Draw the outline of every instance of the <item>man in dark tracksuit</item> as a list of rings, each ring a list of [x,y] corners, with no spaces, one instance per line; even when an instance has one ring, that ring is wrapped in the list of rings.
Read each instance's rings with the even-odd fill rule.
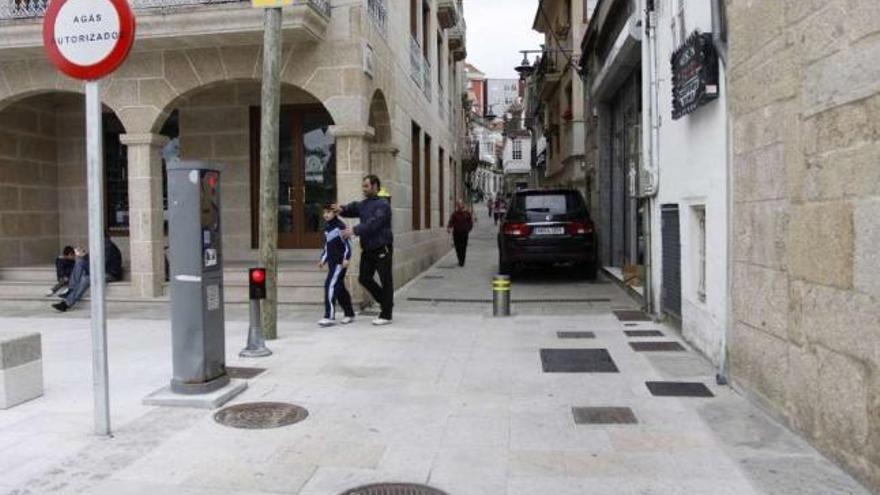
[[[392,278],[393,254],[392,215],[389,201],[378,196],[382,184],[376,175],[368,175],[363,180],[362,187],[365,198],[362,202],[353,202],[342,207],[336,206],[336,210],[344,217],[360,217],[360,224],[343,232],[343,237],[347,239],[359,235],[362,249],[360,267],[359,282],[381,306],[380,316],[371,323],[378,326],[391,324],[392,320],[394,287]],[[376,283],[374,276],[378,272],[381,285]]]
[[[351,249],[350,240],[342,238],[342,232],[346,229],[346,225],[339,219],[331,206],[324,209],[324,217],[326,224],[324,232],[325,241],[320,263],[321,268],[327,264],[328,274],[325,282],[324,293],[325,310],[323,319],[317,323],[321,326],[331,326],[335,324],[335,304],[337,300],[342,307],[345,315],[341,321],[342,325],[354,322],[354,312],[350,295],[345,285],[345,277],[351,255]]]

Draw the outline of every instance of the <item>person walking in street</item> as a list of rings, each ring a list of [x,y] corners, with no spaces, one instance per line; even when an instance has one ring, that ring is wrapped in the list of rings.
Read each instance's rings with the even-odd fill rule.
[[[327,265],[328,273],[324,287],[324,304],[325,308],[324,317],[318,322],[318,326],[327,327],[336,325],[335,314],[335,306],[337,302],[341,305],[345,316],[341,321],[343,325],[352,323],[355,316],[350,295],[345,285],[345,279],[351,256],[351,240],[343,238],[342,233],[346,228],[345,223],[340,220],[332,205],[327,205],[324,209],[323,216],[325,223],[324,235],[325,239],[324,246],[319,264],[321,268]]]
[[[447,230],[452,235],[458,261],[460,267],[464,267],[465,263],[469,234],[473,227],[474,221],[471,211],[465,205],[463,200],[459,199],[456,203],[456,208],[449,220]]]
[[[334,211],[346,218],[359,217],[361,223],[353,228],[349,227],[342,231],[343,239],[349,239],[354,236],[359,236],[362,250],[360,265],[359,282],[379,304],[381,309],[379,317],[373,320],[372,324],[378,326],[392,324],[394,287],[392,277],[393,255],[392,213],[389,201],[379,196],[382,181],[373,174],[363,177],[362,188],[365,200],[358,202],[353,202],[343,206],[333,205]],[[375,282],[374,276],[378,273],[380,283]]]
[[[70,277],[68,290],[59,295],[64,300],[51,306],[61,313],[73,308],[90,288],[90,262],[88,252],[83,248],[75,249],[76,261]],[[105,276],[108,283],[122,280],[122,255],[118,247],[112,241],[109,234],[105,234],[104,252],[105,258]]]
[[[489,218],[493,218],[494,199],[490,196],[487,198],[486,205],[487,203],[488,214]]]
[[[505,200],[500,196],[496,198],[494,209],[495,214],[494,219],[495,225],[498,225],[499,221],[502,221],[505,214],[506,214],[506,210],[507,206]]]

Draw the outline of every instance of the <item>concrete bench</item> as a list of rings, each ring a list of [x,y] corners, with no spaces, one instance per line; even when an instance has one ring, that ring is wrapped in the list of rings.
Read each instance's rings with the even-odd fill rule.
[[[42,368],[41,335],[37,333],[28,333],[0,332],[0,409],[6,409],[43,395],[43,379]]]

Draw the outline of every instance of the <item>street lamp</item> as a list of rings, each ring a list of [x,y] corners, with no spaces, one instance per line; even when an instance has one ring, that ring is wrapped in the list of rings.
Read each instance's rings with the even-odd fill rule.
[[[515,67],[515,71],[520,75],[520,80],[525,80],[534,73],[535,67],[531,65],[529,61],[528,56],[529,51],[521,51],[523,54],[523,60],[519,66]]]

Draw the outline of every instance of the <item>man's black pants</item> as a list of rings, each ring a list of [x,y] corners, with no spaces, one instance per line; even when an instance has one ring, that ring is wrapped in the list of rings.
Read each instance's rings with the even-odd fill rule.
[[[458,260],[459,266],[464,266],[465,263],[466,253],[468,243],[469,233],[467,232],[457,233],[459,232],[453,232],[453,240]]]
[[[325,281],[324,292],[325,311],[324,318],[329,319],[335,319],[335,303],[338,302],[342,308],[346,317],[355,317],[351,297],[345,285],[345,277],[348,270],[340,264],[328,263],[328,274]]]
[[[392,319],[394,290],[392,275],[393,261],[393,246],[387,246],[377,249],[363,251],[360,264],[359,282],[381,306],[380,318],[390,320]],[[374,275],[378,272],[381,287],[374,279]]]

